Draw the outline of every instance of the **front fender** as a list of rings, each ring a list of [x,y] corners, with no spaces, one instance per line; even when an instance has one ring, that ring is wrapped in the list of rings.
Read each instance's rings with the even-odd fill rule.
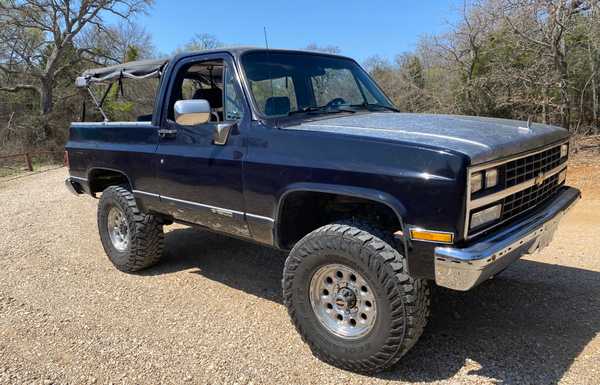
[[[302,191],[313,192],[319,192],[343,195],[371,200],[380,203],[384,204],[392,209],[402,224],[402,219],[406,213],[406,208],[398,199],[387,193],[373,189],[353,186],[331,184],[304,182],[298,182],[290,185],[278,193],[275,221],[277,222],[282,206],[282,204],[290,193]]]
[[[291,193],[298,192],[317,192],[341,195],[351,197],[364,199],[383,204],[391,209],[395,214],[400,224],[400,231],[404,232],[405,227],[403,218],[406,213],[406,208],[398,199],[388,193],[373,189],[353,186],[306,182],[300,182],[289,185],[277,194],[277,204],[275,212],[274,225],[274,240],[276,245],[279,245],[279,233],[278,235],[281,213],[286,199]],[[408,244],[406,239],[402,236],[401,241],[403,245],[405,256],[408,249]]]

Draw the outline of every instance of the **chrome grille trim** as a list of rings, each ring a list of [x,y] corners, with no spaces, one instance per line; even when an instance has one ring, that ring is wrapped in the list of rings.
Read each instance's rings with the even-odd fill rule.
[[[473,210],[500,200],[521,191],[533,186],[536,185],[536,178],[532,178],[527,181],[490,195],[485,196],[474,200],[470,202],[470,210]],[[567,163],[562,163],[557,167],[547,172],[540,178],[541,182],[542,182],[555,175],[559,173],[567,167]]]
[[[535,178],[540,174],[544,174],[554,169],[563,163],[563,159],[560,155],[561,151],[561,146],[556,146],[537,154],[531,155],[520,159],[509,161],[503,167],[505,178],[505,187],[507,188]]]
[[[544,202],[559,190],[562,184],[558,182],[558,175],[555,174],[539,185],[535,185],[503,199],[502,220],[504,222],[508,221],[516,217],[522,213],[526,212],[536,207],[540,204]]]
[[[469,234],[469,229],[470,215],[473,210],[491,203],[502,201],[508,197],[536,185],[536,177],[503,190],[496,193],[473,200],[471,200],[470,178],[473,173],[493,167],[503,166],[510,162],[535,155],[556,147],[569,143],[569,138],[525,153],[495,161],[484,163],[469,167],[467,170],[466,191],[466,205],[463,235],[464,239],[467,240],[500,225],[509,219],[503,220],[480,231],[473,234]],[[567,168],[568,156],[567,160],[561,163],[556,167],[549,171],[543,174],[540,184]]]

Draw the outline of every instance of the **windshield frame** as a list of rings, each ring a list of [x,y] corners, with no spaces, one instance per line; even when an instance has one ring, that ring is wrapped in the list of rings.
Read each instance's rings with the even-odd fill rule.
[[[350,57],[320,52],[284,50],[276,49],[257,49],[245,51],[238,56],[238,62],[240,73],[242,74],[241,79],[243,83],[243,87],[246,93],[248,101],[252,108],[252,115],[260,120],[269,121],[274,121],[292,119],[298,119],[303,114],[282,115],[272,116],[264,114],[258,106],[247,75],[244,63],[244,58],[247,54],[262,53],[269,54],[267,53],[306,56],[320,56],[352,62],[357,68],[372,84],[390,106],[397,109],[395,105],[377,83],[359,63]],[[315,115],[306,113],[305,118],[315,118]],[[329,115],[323,112],[322,116]],[[358,83],[357,87],[362,87]]]

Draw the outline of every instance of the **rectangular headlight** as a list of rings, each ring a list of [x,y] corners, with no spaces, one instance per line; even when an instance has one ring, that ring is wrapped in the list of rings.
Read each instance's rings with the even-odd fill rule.
[[[558,175],[558,184],[562,184],[566,179],[567,170],[565,167],[565,169],[561,171]]]
[[[562,144],[560,150],[560,157],[562,158],[568,155],[568,144],[566,143],[564,144]]]
[[[470,183],[470,187],[471,193],[474,193],[482,189],[483,185],[483,176],[481,172],[476,172],[478,173],[471,174]]]
[[[501,214],[502,210],[502,204],[496,205],[472,214],[470,222],[470,228],[476,228],[484,224],[495,220],[499,218]]]
[[[496,186],[498,182],[498,172],[496,168],[492,168],[485,171],[485,187],[487,188],[491,188]]]

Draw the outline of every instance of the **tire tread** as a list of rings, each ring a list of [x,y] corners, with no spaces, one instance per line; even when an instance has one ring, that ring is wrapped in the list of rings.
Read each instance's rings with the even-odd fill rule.
[[[126,272],[135,272],[149,267],[157,263],[162,258],[164,243],[164,239],[163,224],[158,218],[151,214],[146,214],[140,211],[135,200],[133,193],[123,186],[111,186],[104,190],[102,194],[98,212],[98,222],[102,238],[102,229],[100,225],[102,214],[103,200],[114,199],[124,210],[129,222],[130,229],[130,247],[128,254],[126,263],[122,264],[117,264],[110,256],[111,251],[109,245],[105,245],[106,241],[102,242],[105,250],[114,265],[120,270]]]
[[[375,373],[394,365],[406,352],[412,348],[422,334],[430,313],[430,291],[427,281],[413,278],[405,271],[406,258],[393,248],[393,238],[367,223],[343,221],[323,226],[308,234],[295,245],[285,263],[282,282],[283,290],[283,299],[292,322],[304,342],[308,344],[315,356],[335,366],[356,372],[367,373]],[[355,360],[342,359],[329,354],[313,341],[301,323],[294,304],[292,286],[295,272],[306,257],[313,252],[324,249],[338,249],[347,251],[356,258],[360,258],[377,276],[382,286],[387,292],[388,299],[392,305],[392,328],[386,341],[377,352],[367,359]]]

